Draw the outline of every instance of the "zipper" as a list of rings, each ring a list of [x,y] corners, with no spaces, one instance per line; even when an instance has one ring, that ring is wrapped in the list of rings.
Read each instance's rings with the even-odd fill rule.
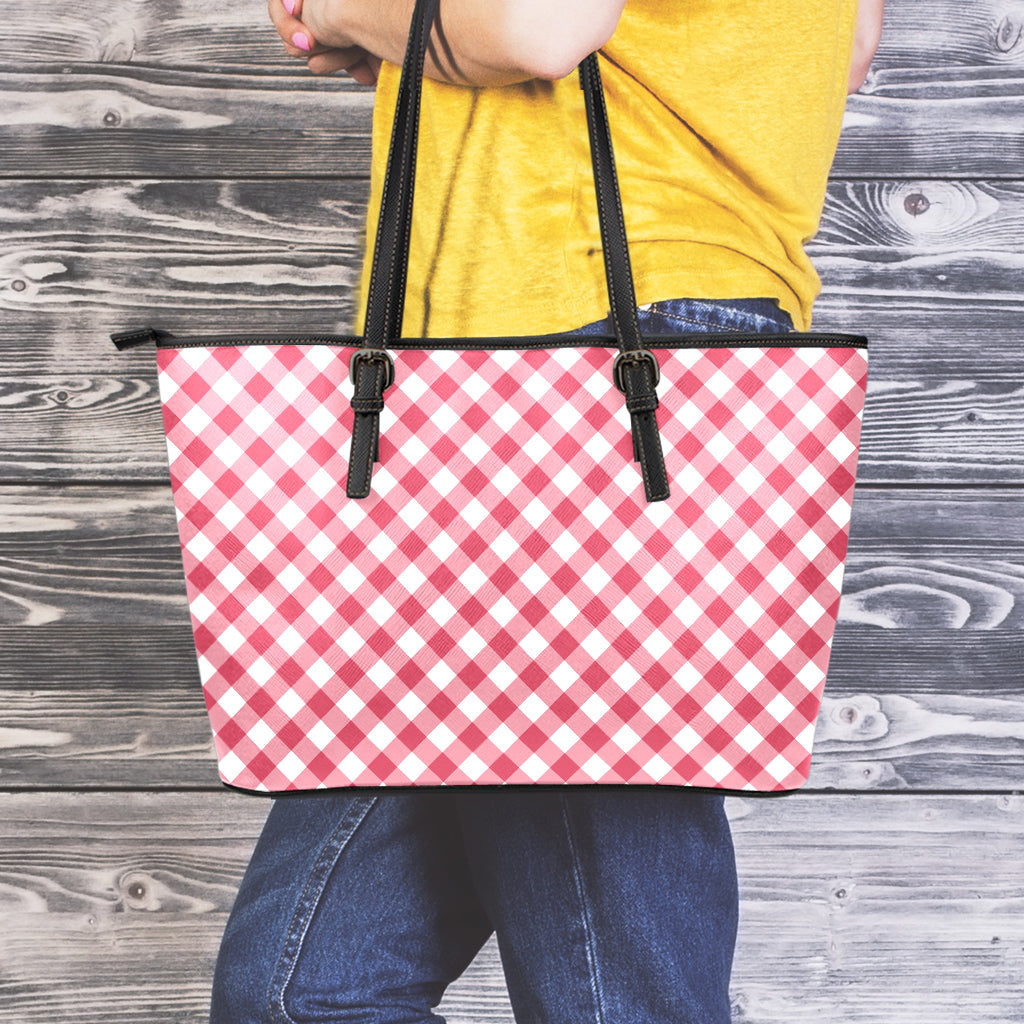
[[[732,333],[644,335],[646,347],[661,349],[749,347],[790,348],[815,347],[868,348],[868,340],[863,336],[823,332],[811,334],[794,332],[789,334]],[[334,334],[261,336],[237,335],[216,335],[201,337],[178,337],[168,332],[149,327],[141,329],[111,334],[111,340],[120,351],[152,343],[158,348],[188,348],[262,345],[323,345],[358,349],[363,344],[360,337]],[[568,336],[559,334],[524,337],[397,339],[388,346],[392,350],[414,349],[427,350],[527,350],[597,346],[618,349],[616,336],[595,334]]]

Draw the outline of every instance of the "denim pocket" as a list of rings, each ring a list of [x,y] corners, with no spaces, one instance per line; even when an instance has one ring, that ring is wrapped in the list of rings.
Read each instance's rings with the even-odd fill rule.
[[[639,308],[640,328],[646,333],[726,332],[779,334],[792,331],[793,325],[789,314],[782,310],[773,299],[765,298],[714,300],[681,298],[661,301]]]
[[[778,334],[792,332],[793,326],[790,316],[771,298],[749,298],[718,300],[681,298],[659,301],[638,308],[639,327],[647,335],[721,332]],[[609,317],[553,336],[568,337],[580,335],[614,334],[614,327]]]

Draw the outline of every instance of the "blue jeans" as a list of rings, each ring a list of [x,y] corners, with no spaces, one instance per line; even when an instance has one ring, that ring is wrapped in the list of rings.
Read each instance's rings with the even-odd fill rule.
[[[507,787],[438,789],[361,789],[288,795],[275,800],[238,894],[224,935],[214,981],[211,1024],[436,1024],[443,1019],[433,1012],[449,983],[460,975],[492,933],[496,934],[515,1018],[519,1024],[723,1024],[730,1020],[728,988],[737,923],[738,892],[732,843],[720,793],[652,786]],[[712,303],[675,299],[641,311],[641,325],[650,334],[716,330],[782,332],[790,329],[786,315],[765,299]],[[607,329],[595,323],[582,332]]]

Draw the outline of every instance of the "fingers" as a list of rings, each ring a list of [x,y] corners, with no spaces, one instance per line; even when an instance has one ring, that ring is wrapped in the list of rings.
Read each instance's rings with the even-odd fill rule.
[[[346,71],[357,83],[365,85],[376,85],[380,65],[380,61],[358,47],[334,49],[309,57],[307,64],[310,70],[316,74],[326,74],[338,71]]]
[[[268,0],[268,10],[272,23],[283,41],[286,51],[293,57],[307,57],[312,53],[323,52],[325,48],[320,46],[299,18],[302,0]]]
[[[346,71],[357,83],[375,86],[381,61],[359,46],[326,46],[318,43],[308,28],[301,20],[302,0],[268,0],[268,11],[272,22],[283,42],[286,50],[291,56],[305,59],[310,70],[317,74],[326,74],[338,71]]]

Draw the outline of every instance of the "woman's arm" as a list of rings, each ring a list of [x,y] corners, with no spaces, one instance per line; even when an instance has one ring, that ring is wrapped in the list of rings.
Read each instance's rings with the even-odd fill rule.
[[[626,0],[443,0],[426,69],[428,77],[470,85],[503,85],[535,78],[556,79],[569,74],[584,57],[606,43],[614,32]],[[311,70],[318,73],[347,69],[358,81],[373,84],[380,59],[401,64],[407,41],[414,0],[269,0],[269,13],[290,54],[306,57]]]
[[[881,38],[883,17],[884,0],[859,0],[853,54],[848,89],[849,94],[854,93],[863,85]]]

